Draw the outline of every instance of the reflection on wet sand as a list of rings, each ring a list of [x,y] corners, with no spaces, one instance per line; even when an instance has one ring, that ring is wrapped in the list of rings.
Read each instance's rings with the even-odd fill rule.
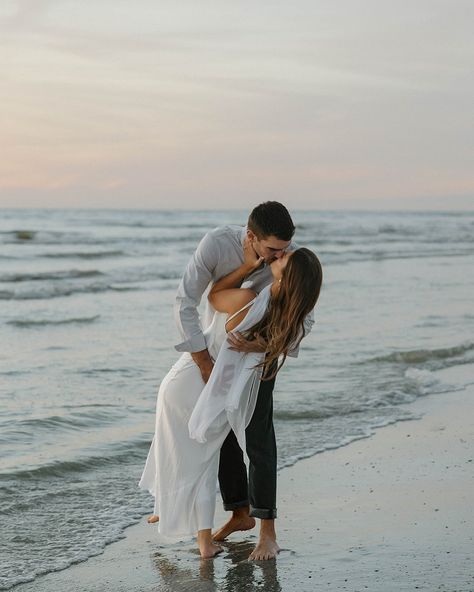
[[[205,560],[200,559],[197,551],[186,546],[178,550],[174,547],[155,553],[153,559],[154,565],[160,574],[160,584],[155,592],[249,592],[260,590],[267,592],[281,592],[282,589],[277,577],[277,563],[275,559],[267,561],[248,561],[249,556],[255,545],[255,541],[245,541],[241,542],[223,542],[224,552],[213,559]]]

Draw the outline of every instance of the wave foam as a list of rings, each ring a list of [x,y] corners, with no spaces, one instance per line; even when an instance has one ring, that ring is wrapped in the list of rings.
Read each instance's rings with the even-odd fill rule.
[[[83,317],[60,319],[44,319],[40,320],[30,319],[15,319],[7,322],[7,324],[22,328],[35,327],[49,326],[53,325],[76,324],[89,324],[95,322],[101,316],[99,315],[88,317]]]
[[[73,270],[68,270],[52,272],[26,273],[6,274],[0,277],[0,282],[13,282],[11,283],[27,281],[44,281],[72,279],[96,277],[105,275],[103,273],[97,270],[83,270],[71,269]]]
[[[420,349],[394,352],[387,355],[373,358],[367,361],[370,362],[391,362],[409,364],[418,364],[430,361],[431,360],[444,360],[464,355],[466,353],[474,350],[474,343],[466,343],[460,345],[446,348],[428,349]]]

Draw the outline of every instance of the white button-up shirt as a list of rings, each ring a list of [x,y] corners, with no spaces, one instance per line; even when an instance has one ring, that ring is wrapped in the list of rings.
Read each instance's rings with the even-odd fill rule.
[[[247,227],[229,225],[216,228],[206,234],[199,244],[186,268],[178,289],[175,304],[175,318],[182,340],[174,349],[181,352],[197,352],[206,349],[206,343],[203,332],[211,323],[215,311],[206,298],[206,306],[201,319],[197,310],[203,295],[214,283],[236,269],[244,262],[243,245],[246,235]],[[273,280],[270,265],[264,264],[247,277],[241,287],[249,287],[258,293]],[[313,312],[305,320],[305,334],[309,332],[314,322]],[[292,242],[287,250],[293,250],[298,247]],[[298,353],[298,347],[290,355],[296,357]]]

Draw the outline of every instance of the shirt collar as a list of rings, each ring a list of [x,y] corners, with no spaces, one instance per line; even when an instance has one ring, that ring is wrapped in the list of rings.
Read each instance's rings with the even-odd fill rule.
[[[245,238],[247,234],[247,226],[245,226],[242,228],[241,237],[241,242],[242,246],[243,246]]]

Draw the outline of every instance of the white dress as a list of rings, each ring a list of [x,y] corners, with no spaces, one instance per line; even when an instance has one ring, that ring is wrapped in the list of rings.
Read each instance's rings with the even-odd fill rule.
[[[207,385],[203,382],[200,371],[189,353],[184,353],[173,366],[161,383],[157,398],[155,431],[139,486],[149,491],[155,498],[154,513],[159,516],[159,532],[166,537],[177,538],[196,535],[197,530],[213,528],[217,486],[217,480],[220,449],[231,428],[235,431],[241,446],[245,449],[245,429],[251,418],[255,406],[260,374],[254,367],[263,359],[263,354],[241,354],[228,349],[225,326],[228,315],[224,313],[216,313],[210,326],[204,333],[209,353],[216,363]],[[241,310],[251,306],[245,318],[234,330],[243,330],[254,325],[263,315],[267,307],[270,291],[269,285],[254,300]]]

